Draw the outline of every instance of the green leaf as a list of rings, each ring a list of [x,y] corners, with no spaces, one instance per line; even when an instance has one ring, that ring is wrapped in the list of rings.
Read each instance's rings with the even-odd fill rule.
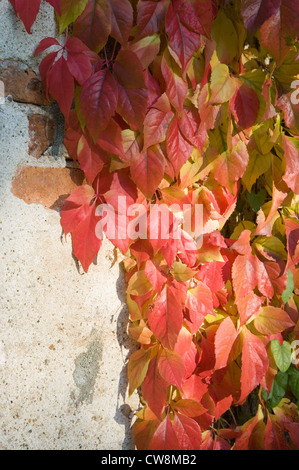
[[[283,372],[279,371],[274,379],[270,393],[267,399],[267,405],[271,408],[273,408],[277,406],[285,395],[288,381],[288,374]]]
[[[217,56],[220,62],[224,63],[229,65],[236,55],[238,51],[238,36],[235,28],[232,21],[225,14],[224,10],[220,10],[216,18],[213,22],[212,27],[212,32],[211,34],[212,38],[216,43],[216,50]]]
[[[285,305],[288,302],[293,292],[294,288],[294,278],[292,273],[291,270],[288,270],[287,283],[287,285],[285,290],[282,295],[282,299]]]
[[[267,155],[263,155],[259,152],[255,150],[251,151],[249,150],[249,162],[245,172],[242,178],[242,180],[246,187],[249,193],[251,192],[253,184],[257,181],[257,179],[267,171],[271,167],[272,159],[272,154],[268,153]]]
[[[281,372],[286,372],[289,368],[291,364],[291,353],[292,355],[291,347],[289,343],[285,341],[283,341],[283,345],[282,343],[281,347],[278,339],[275,339],[271,341],[271,351],[273,355],[275,362],[277,366]]]
[[[264,204],[267,196],[267,193],[265,189],[263,189],[256,194],[247,192],[247,199],[250,206],[254,212],[258,212],[263,204]]]
[[[224,64],[218,64],[213,71],[211,75],[211,91],[210,104],[218,104],[228,102],[233,96],[235,92],[237,87],[237,82],[232,76],[231,78],[228,66]]]
[[[293,394],[296,398],[298,401],[299,399],[299,372],[296,368],[292,366],[288,371],[289,377],[289,385]]]
[[[64,30],[80,16],[83,12],[89,0],[62,0],[61,7],[61,16],[57,15],[57,19],[59,26],[59,34],[62,34]]]

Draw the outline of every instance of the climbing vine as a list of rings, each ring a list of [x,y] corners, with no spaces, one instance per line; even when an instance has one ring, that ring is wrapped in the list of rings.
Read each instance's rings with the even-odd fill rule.
[[[100,249],[104,234],[124,255],[131,336],[141,345],[128,362],[129,394],[138,390],[142,407],[136,414],[133,430],[137,449],[158,450],[243,450],[299,450],[299,374],[297,357],[299,288],[299,61],[299,3],[289,0],[92,0],[46,0],[54,7],[59,29],[59,39],[47,37],[40,42],[34,54],[42,54],[40,72],[48,95],[57,101],[65,118],[65,147],[85,173],[86,181],[67,198],[61,213],[61,223],[65,234],[71,234],[73,251],[86,273]],[[42,0],[9,0],[30,34]]]

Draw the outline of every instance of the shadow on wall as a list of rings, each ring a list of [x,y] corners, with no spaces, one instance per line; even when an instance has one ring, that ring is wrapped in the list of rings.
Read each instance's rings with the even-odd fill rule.
[[[117,406],[114,418],[117,423],[125,426],[125,438],[122,446],[123,450],[134,450],[135,447],[132,430],[132,419],[133,415],[132,410],[129,405],[125,403],[127,396],[126,394],[128,389],[127,364],[129,358],[132,353],[139,349],[138,343],[129,336],[128,332],[129,314],[126,302],[126,285],[124,277],[124,270],[122,264],[120,264],[120,275],[116,284],[116,292],[123,305],[117,319],[117,339],[123,354],[125,349],[124,365],[120,374],[118,388]]]

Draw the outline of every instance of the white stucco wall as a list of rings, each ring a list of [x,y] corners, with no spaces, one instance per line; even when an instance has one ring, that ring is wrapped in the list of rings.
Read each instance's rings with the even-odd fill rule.
[[[106,241],[96,261],[88,274],[83,274],[72,257],[70,239],[61,239],[60,214],[39,204],[28,204],[11,193],[11,182],[19,164],[53,167],[65,167],[64,156],[51,156],[51,149],[38,160],[28,155],[28,113],[46,111],[34,106],[7,100],[0,108],[0,450],[90,449],[126,450],[134,448],[130,427],[130,407],[138,407],[137,396],[128,399],[125,366],[128,355],[135,347],[127,335],[127,311],[125,301],[125,282],[118,262],[114,263],[113,247]],[[8,0],[0,0],[0,59],[20,59],[37,70],[39,59],[32,59],[33,50],[43,37],[56,33],[52,8],[44,1],[31,35],[27,34],[22,24],[16,17]]]

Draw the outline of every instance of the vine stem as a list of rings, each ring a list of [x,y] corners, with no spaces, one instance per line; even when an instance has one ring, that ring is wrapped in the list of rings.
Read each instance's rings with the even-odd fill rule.
[[[107,55],[106,47],[104,47],[105,62],[108,69],[109,66],[109,63]]]
[[[111,63],[113,62],[116,49],[117,41],[115,40],[113,49],[110,61]]]
[[[236,419],[231,409],[231,407],[229,410],[234,422],[234,423],[237,428],[238,425],[236,421]]]

